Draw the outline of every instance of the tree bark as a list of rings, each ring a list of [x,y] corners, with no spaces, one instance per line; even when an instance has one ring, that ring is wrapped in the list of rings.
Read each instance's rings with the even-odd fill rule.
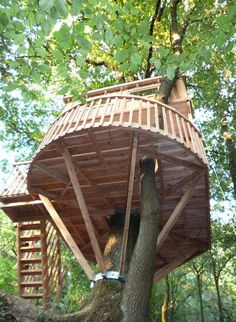
[[[213,273],[214,279],[216,290],[217,298],[217,302],[219,317],[219,322],[224,322],[224,315],[222,302],[221,297],[219,285],[219,278],[216,273],[215,270],[216,269],[213,269]]]
[[[230,173],[233,184],[234,190],[234,196],[236,200],[236,150],[235,143],[232,138],[228,131],[228,126],[226,117],[223,117],[221,123],[222,132],[225,142],[227,152],[228,156],[228,160]]]
[[[200,314],[201,322],[204,322],[205,321],[204,314],[203,304],[202,295],[202,279],[201,274],[197,273],[197,280],[198,294],[200,306]]]
[[[159,197],[155,181],[155,160],[149,157],[143,157],[140,163],[142,173],[141,178],[141,217],[140,228],[138,238],[136,243],[131,261],[128,277],[128,281],[126,282],[124,292],[122,304],[123,318],[122,322],[147,322],[149,319],[148,315],[149,311],[149,304],[155,268],[156,248],[157,239],[159,232],[160,208]]]
[[[166,322],[168,321],[167,319],[168,313],[169,297],[169,285],[168,274],[165,278],[165,290],[164,301],[162,307],[162,322]]]

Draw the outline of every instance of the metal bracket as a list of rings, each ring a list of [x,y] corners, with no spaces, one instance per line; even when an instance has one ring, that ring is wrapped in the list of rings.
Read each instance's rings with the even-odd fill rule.
[[[124,282],[127,280],[126,276],[121,276],[118,271],[107,271],[104,273],[99,273],[93,276],[93,277],[90,281],[90,288],[93,288],[96,282],[100,280],[118,280]]]

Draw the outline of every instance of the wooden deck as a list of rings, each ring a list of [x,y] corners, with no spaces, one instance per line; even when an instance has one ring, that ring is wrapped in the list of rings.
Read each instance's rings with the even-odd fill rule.
[[[160,279],[170,270],[209,248],[210,243],[208,168],[200,133],[188,118],[190,110],[188,97],[178,96],[178,88],[172,94],[170,103],[173,107],[161,103],[154,99],[153,90],[162,80],[157,78],[112,87],[94,91],[88,93],[86,104],[78,103],[68,104],[63,112],[54,122],[45,136],[30,166],[27,178],[31,204],[27,204],[16,207],[5,207],[13,220],[17,221],[27,214],[26,207],[39,210],[32,212],[32,216],[40,215],[50,218],[41,202],[46,205],[49,212],[53,209],[54,218],[61,220],[65,228],[64,233],[69,233],[78,248],[77,253],[80,258],[79,251],[86,259],[98,262],[100,270],[104,271],[103,262],[101,257],[109,230],[109,219],[116,213],[129,213],[128,209],[138,214],[140,209],[139,190],[140,173],[139,160],[145,154],[151,155],[158,160],[158,168],[156,179],[161,195],[161,222],[162,232],[157,245],[156,280]],[[10,188],[1,193],[1,202],[20,202],[14,194],[18,189],[12,192]],[[147,97],[135,95],[143,89],[144,94],[152,93]],[[22,193],[20,200],[29,201]],[[41,200],[38,199],[38,194],[42,196]]]

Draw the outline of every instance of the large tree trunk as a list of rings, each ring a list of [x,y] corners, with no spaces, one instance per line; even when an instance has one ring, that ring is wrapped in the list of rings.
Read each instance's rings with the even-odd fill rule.
[[[159,233],[160,211],[159,197],[155,182],[155,160],[145,156],[140,163],[142,172],[141,179],[141,217],[140,228],[138,237],[133,254],[127,281],[125,285],[122,308],[123,312],[123,322],[148,322],[148,311],[155,268],[156,250],[157,238]]]

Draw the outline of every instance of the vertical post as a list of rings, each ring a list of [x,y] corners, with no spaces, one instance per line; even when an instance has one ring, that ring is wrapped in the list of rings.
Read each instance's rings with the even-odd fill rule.
[[[91,243],[97,262],[100,270],[103,274],[105,271],[105,265],[103,259],[102,253],[96,236],[92,221],[88,212],[87,206],[85,202],[81,187],[77,177],[75,167],[71,156],[67,148],[57,145],[60,150],[63,156],[71,181],[76,197],[79,206],[85,223],[88,234],[90,238]]]
[[[56,295],[57,299],[59,299],[61,295],[62,283],[62,275],[61,258],[61,246],[60,237],[57,231],[56,234],[57,241],[56,252],[56,258],[58,255],[57,272],[57,280],[56,291]]]
[[[133,137],[132,152],[130,165],[129,178],[128,188],[127,203],[126,209],[125,222],[123,236],[121,253],[120,264],[120,270],[119,275],[123,275],[125,271],[125,264],[127,249],[128,236],[130,220],[131,207],[133,191],[134,179],[137,150],[138,141],[137,137]]]
[[[44,308],[45,310],[48,309],[49,305],[49,281],[48,272],[49,268],[48,265],[47,242],[46,226],[46,222],[45,221],[41,221],[40,223],[41,231],[41,240],[42,260],[42,268],[43,288],[43,296]]]
[[[17,254],[17,264],[18,280],[18,295],[21,297],[23,293],[23,289],[21,285],[22,280],[21,271],[21,255],[20,246],[21,248],[20,241],[20,228],[21,224],[19,223],[17,223],[17,236],[16,240]]]

